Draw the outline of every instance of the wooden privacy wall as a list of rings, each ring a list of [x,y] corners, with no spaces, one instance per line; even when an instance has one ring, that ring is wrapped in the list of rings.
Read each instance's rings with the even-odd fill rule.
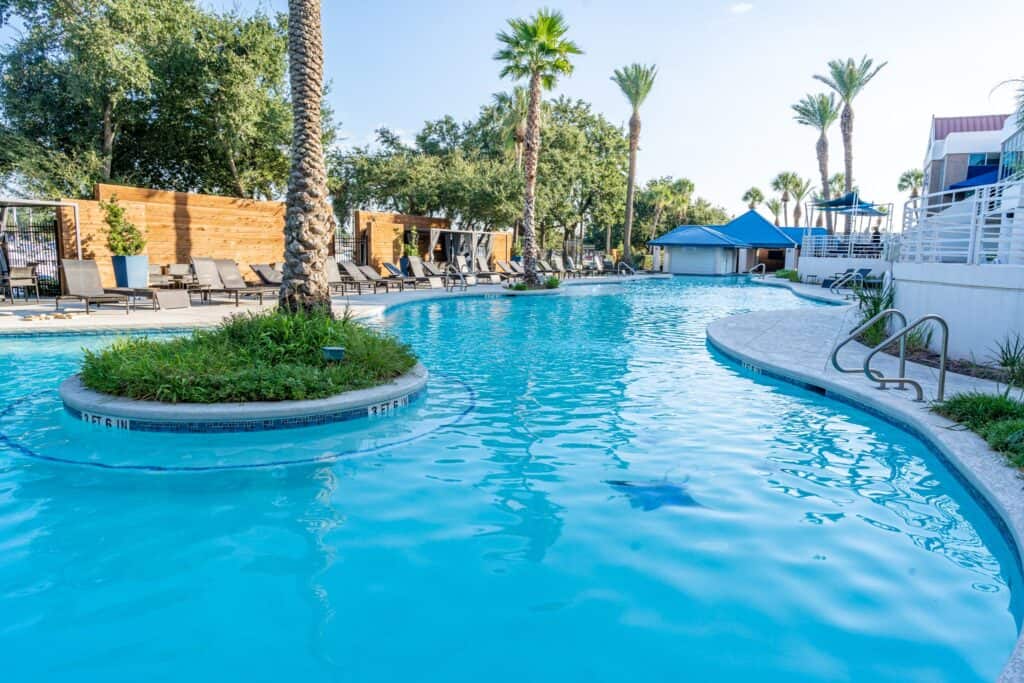
[[[113,270],[107,245],[107,228],[99,201],[108,201],[115,196],[126,211],[126,217],[142,230],[147,240],[145,251],[151,264],[188,263],[193,255],[235,259],[244,275],[250,278],[249,264],[283,261],[284,242],[283,233],[285,212],[283,203],[147,189],[125,186],[98,184],[95,189],[95,200],[73,200],[79,205],[79,226],[83,258],[96,260],[105,286],[114,286]],[[73,212],[62,208],[59,212],[58,250],[62,258],[75,258],[76,242]]]
[[[429,246],[429,229],[450,229],[449,219],[390,213],[356,210],[353,219],[356,240],[365,241],[367,262],[383,274],[388,274],[382,263],[387,262],[397,264],[403,255],[404,237],[406,230],[414,228],[418,230],[420,255],[424,257]],[[508,260],[511,256],[511,231],[492,232],[492,259]]]
[[[397,264],[403,254],[404,234],[406,229],[416,228],[421,231],[420,238],[432,228],[448,229],[451,223],[446,219],[382,212],[356,210],[353,215],[353,223],[356,240],[365,240],[367,262],[383,274],[388,274],[382,263],[388,262]]]

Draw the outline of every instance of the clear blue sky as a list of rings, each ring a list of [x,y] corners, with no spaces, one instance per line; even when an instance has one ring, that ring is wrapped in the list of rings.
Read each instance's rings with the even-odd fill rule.
[[[688,176],[702,195],[734,212],[744,209],[739,195],[752,184],[765,188],[778,170],[792,170],[817,179],[814,131],[794,124],[789,106],[804,94],[825,87],[812,79],[830,58],[867,55],[890,62],[855,104],[855,176],[867,199],[897,201],[896,180],[904,169],[922,165],[930,116],[1011,112],[1014,90],[1008,86],[989,94],[1001,80],[1024,76],[1024,53],[1020,48],[1020,29],[1024,24],[1024,2],[1015,0],[863,0],[845,3],[796,0],[644,1],[570,0],[551,4],[566,15],[572,37],[587,53],[576,60],[576,74],[560,83],[558,92],[587,100],[614,122],[626,122],[628,106],[609,78],[613,68],[635,61],[658,64],[659,78],[644,109],[639,174],[644,179],[661,175]],[[334,88],[330,98],[349,142],[364,144],[381,124],[410,135],[426,120],[450,114],[461,120],[472,118],[492,93],[511,86],[498,78],[495,35],[508,17],[528,15],[542,4],[512,0],[498,3],[460,0],[347,2],[325,0],[323,7],[327,75]],[[215,8],[286,10],[287,0],[206,0]],[[842,150],[837,125],[832,133],[832,171],[841,170]]]

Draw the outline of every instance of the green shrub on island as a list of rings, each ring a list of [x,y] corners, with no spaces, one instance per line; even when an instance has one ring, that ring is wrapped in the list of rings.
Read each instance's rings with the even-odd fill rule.
[[[99,351],[86,351],[80,376],[85,386],[96,391],[135,399],[188,403],[200,403],[318,399],[344,392],[381,385],[412,369],[417,361],[409,347],[391,336],[372,329],[346,316],[338,320],[322,314],[302,315],[271,313],[234,315],[213,330],[198,330],[187,336],[164,340],[126,337]],[[340,363],[324,360],[321,349],[326,346],[344,346],[345,358]]]
[[[781,269],[775,272],[775,277],[787,280],[794,283],[799,283],[800,281],[798,271],[789,269]]]
[[[529,286],[525,282],[521,282],[515,284],[510,287],[511,290],[516,291],[525,291],[529,289]]]
[[[560,285],[560,281],[558,277],[552,276],[546,279],[543,284],[545,289],[557,289]]]

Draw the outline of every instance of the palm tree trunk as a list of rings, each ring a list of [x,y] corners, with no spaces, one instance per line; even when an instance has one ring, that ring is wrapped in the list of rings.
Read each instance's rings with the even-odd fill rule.
[[[540,128],[539,121],[541,98],[540,74],[534,72],[530,80],[529,103],[524,153],[525,188],[522,232],[523,242],[523,265],[525,273],[524,279],[527,284],[536,285],[540,284],[537,268],[538,251],[535,236],[535,204],[536,182],[540,140]]]
[[[853,184],[853,153],[852,146],[853,124],[854,117],[853,110],[847,102],[844,106],[841,116],[841,129],[844,147],[845,183],[845,191],[847,194],[852,192]],[[850,234],[852,230],[852,217],[848,214],[845,221],[844,234]]]
[[[650,238],[651,240],[655,239],[658,226],[660,223],[661,218],[664,208],[661,204],[658,204],[655,209],[650,234]]]
[[[817,157],[821,179],[822,189],[822,197],[825,202],[829,201],[831,192],[830,189],[828,171],[828,142],[826,134],[822,131],[817,142],[816,147]],[[833,231],[832,218],[831,213],[826,211],[827,229],[831,235]]]
[[[793,216],[793,223],[794,227],[800,227],[800,223],[802,215],[802,209],[800,205],[800,201],[796,200],[794,207]]]
[[[109,181],[112,176],[112,161],[113,147],[115,135],[115,129],[113,121],[113,103],[108,96],[104,102],[102,114],[102,135],[101,146],[102,168],[101,174],[104,180]]]
[[[636,171],[637,155],[641,124],[638,112],[634,110],[629,123],[630,132],[629,149],[629,164],[627,184],[626,209],[624,231],[624,261],[632,267],[632,249],[631,245]]]
[[[326,270],[329,242],[332,236],[334,222],[328,194],[322,137],[321,107],[323,80],[323,49],[319,0],[289,0],[288,41],[289,69],[293,116],[293,131],[291,147],[291,165],[286,200],[284,269],[279,301],[281,309],[292,312],[331,312],[331,302]]]
[[[783,212],[784,224],[788,226],[789,224],[788,199],[784,199],[782,203],[783,205]]]

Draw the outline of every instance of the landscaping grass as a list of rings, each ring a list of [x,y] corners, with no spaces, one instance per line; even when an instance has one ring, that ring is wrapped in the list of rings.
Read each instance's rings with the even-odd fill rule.
[[[964,393],[955,395],[945,401],[934,406],[933,410],[941,415],[965,425],[983,437],[993,449],[1002,453],[1015,465],[1019,467],[1024,466],[1024,404],[1007,396],[976,393]]]
[[[383,384],[411,369],[417,361],[409,347],[392,337],[369,328],[349,318],[333,319],[324,315],[294,315],[274,312],[233,316],[213,330],[199,330],[186,337],[158,341],[145,338],[124,338],[99,351],[86,351],[80,375],[85,386],[96,391],[135,399],[191,403],[317,399],[344,392]],[[342,362],[327,362],[320,351],[323,346],[344,346],[346,356]]]
[[[785,279],[791,282],[796,283],[800,282],[798,271],[789,269],[781,269],[776,271],[774,275],[778,278]]]

